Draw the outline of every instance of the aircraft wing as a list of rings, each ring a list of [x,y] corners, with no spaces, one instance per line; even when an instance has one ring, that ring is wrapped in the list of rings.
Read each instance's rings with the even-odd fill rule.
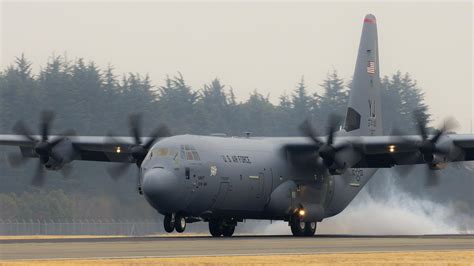
[[[389,168],[398,165],[405,165],[422,164],[426,163],[424,156],[420,149],[421,141],[420,136],[376,136],[354,137],[341,137],[334,144],[335,147],[340,146],[349,146],[348,151],[344,151],[339,155],[343,160],[349,157],[358,157],[351,165],[350,168]],[[450,135],[443,135],[436,144],[437,151],[432,153],[435,157],[433,163],[443,163],[469,161],[474,161],[474,135],[448,134]],[[297,157],[301,162],[301,157],[305,157],[305,153],[311,159],[310,154],[313,154],[319,150],[318,144],[316,144],[305,141],[300,143],[285,144],[284,149],[290,156]]]
[[[70,147],[72,148],[71,160],[99,161],[106,162],[133,162],[131,156],[131,148],[134,144],[134,138],[130,137],[114,137],[112,142],[110,137],[90,136],[68,136],[63,139],[57,148],[60,153]],[[0,145],[16,146],[20,148],[21,152],[24,157],[38,157],[34,150],[34,144],[36,143],[21,135],[0,135]],[[48,136],[52,140],[59,138],[61,136]],[[150,138],[141,138],[143,144]],[[40,139],[40,136],[31,136],[36,139]]]

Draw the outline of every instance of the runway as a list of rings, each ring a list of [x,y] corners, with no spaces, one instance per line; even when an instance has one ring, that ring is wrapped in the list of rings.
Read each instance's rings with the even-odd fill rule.
[[[64,239],[20,239],[0,240],[0,260],[45,259],[111,258],[173,257],[202,256],[249,255],[302,254],[334,253],[349,252],[357,253],[364,252],[425,251],[474,250],[474,235],[394,236],[352,236],[330,235],[319,235],[313,238],[296,238],[289,236],[235,236],[231,238],[214,238],[201,236],[189,237],[132,237],[110,238]]]

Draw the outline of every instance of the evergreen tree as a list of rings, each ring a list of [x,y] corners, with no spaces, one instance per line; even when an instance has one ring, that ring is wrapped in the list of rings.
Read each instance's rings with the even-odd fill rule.
[[[327,75],[327,77],[320,86],[322,87],[324,91],[323,95],[319,99],[319,104],[320,122],[319,127],[323,126],[325,128],[327,125],[327,119],[333,114],[338,115],[344,118],[347,107],[348,101],[348,92],[344,85],[344,81],[338,76],[337,71],[333,71],[332,73]]]
[[[163,117],[163,122],[170,125],[174,125],[172,129],[174,133],[193,133],[193,129],[198,129],[201,122],[196,120],[194,106],[198,99],[198,93],[193,91],[186,83],[180,72],[179,74],[172,79],[168,77],[167,78],[164,86],[159,87],[158,94],[158,101]]]
[[[424,102],[424,95],[417,86],[416,82],[412,80],[408,73],[402,75],[399,71],[396,74],[392,75],[390,79],[387,77],[382,78],[382,97],[383,105],[382,112],[384,127],[384,131],[388,134],[392,133],[405,134],[418,134],[416,121],[414,118],[414,113],[419,114],[423,122],[427,124],[430,122],[430,117],[427,106]]]
[[[242,130],[244,132],[251,132],[255,136],[272,136],[278,133],[276,126],[274,112],[274,107],[269,100],[267,95],[266,97],[254,90],[254,91],[246,102],[242,104],[242,119],[243,117]]]
[[[200,92],[199,100],[197,103],[199,111],[199,120],[203,122],[202,127],[209,131],[208,133],[219,132],[230,133],[229,119],[232,117],[230,113],[228,97],[227,96],[224,89],[225,86],[216,78],[209,84],[205,84],[203,88]]]
[[[311,101],[311,97],[307,95],[306,85],[305,85],[304,81],[304,77],[302,77],[300,82],[298,84],[292,96],[292,100],[291,102],[292,106],[293,118],[296,120],[307,119],[311,111],[310,108]],[[299,121],[297,122],[301,122],[303,121]]]
[[[30,115],[38,112],[38,98],[39,94],[36,82],[31,72],[31,63],[25,57],[23,53],[21,56],[16,58],[15,64],[8,67],[5,72],[1,74],[0,89],[0,128],[4,130],[4,132],[11,132],[11,129],[14,123],[20,119],[24,119],[28,122],[32,122],[35,120]]]

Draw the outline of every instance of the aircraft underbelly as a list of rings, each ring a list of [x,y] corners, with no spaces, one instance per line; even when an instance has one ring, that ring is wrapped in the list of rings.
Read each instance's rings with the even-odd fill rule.
[[[326,208],[326,217],[334,216],[344,210],[361,190],[375,173],[379,169],[369,168],[350,168],[343,174],[338,176],[334,176],[334,195],[329,203]]]

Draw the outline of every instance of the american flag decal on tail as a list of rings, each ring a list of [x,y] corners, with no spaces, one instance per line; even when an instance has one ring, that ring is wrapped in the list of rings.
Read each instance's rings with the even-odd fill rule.
[[[368,64],[367,69],[367,73],[370,74],[375,74],[375,62],[373,61],[369,61]]]

